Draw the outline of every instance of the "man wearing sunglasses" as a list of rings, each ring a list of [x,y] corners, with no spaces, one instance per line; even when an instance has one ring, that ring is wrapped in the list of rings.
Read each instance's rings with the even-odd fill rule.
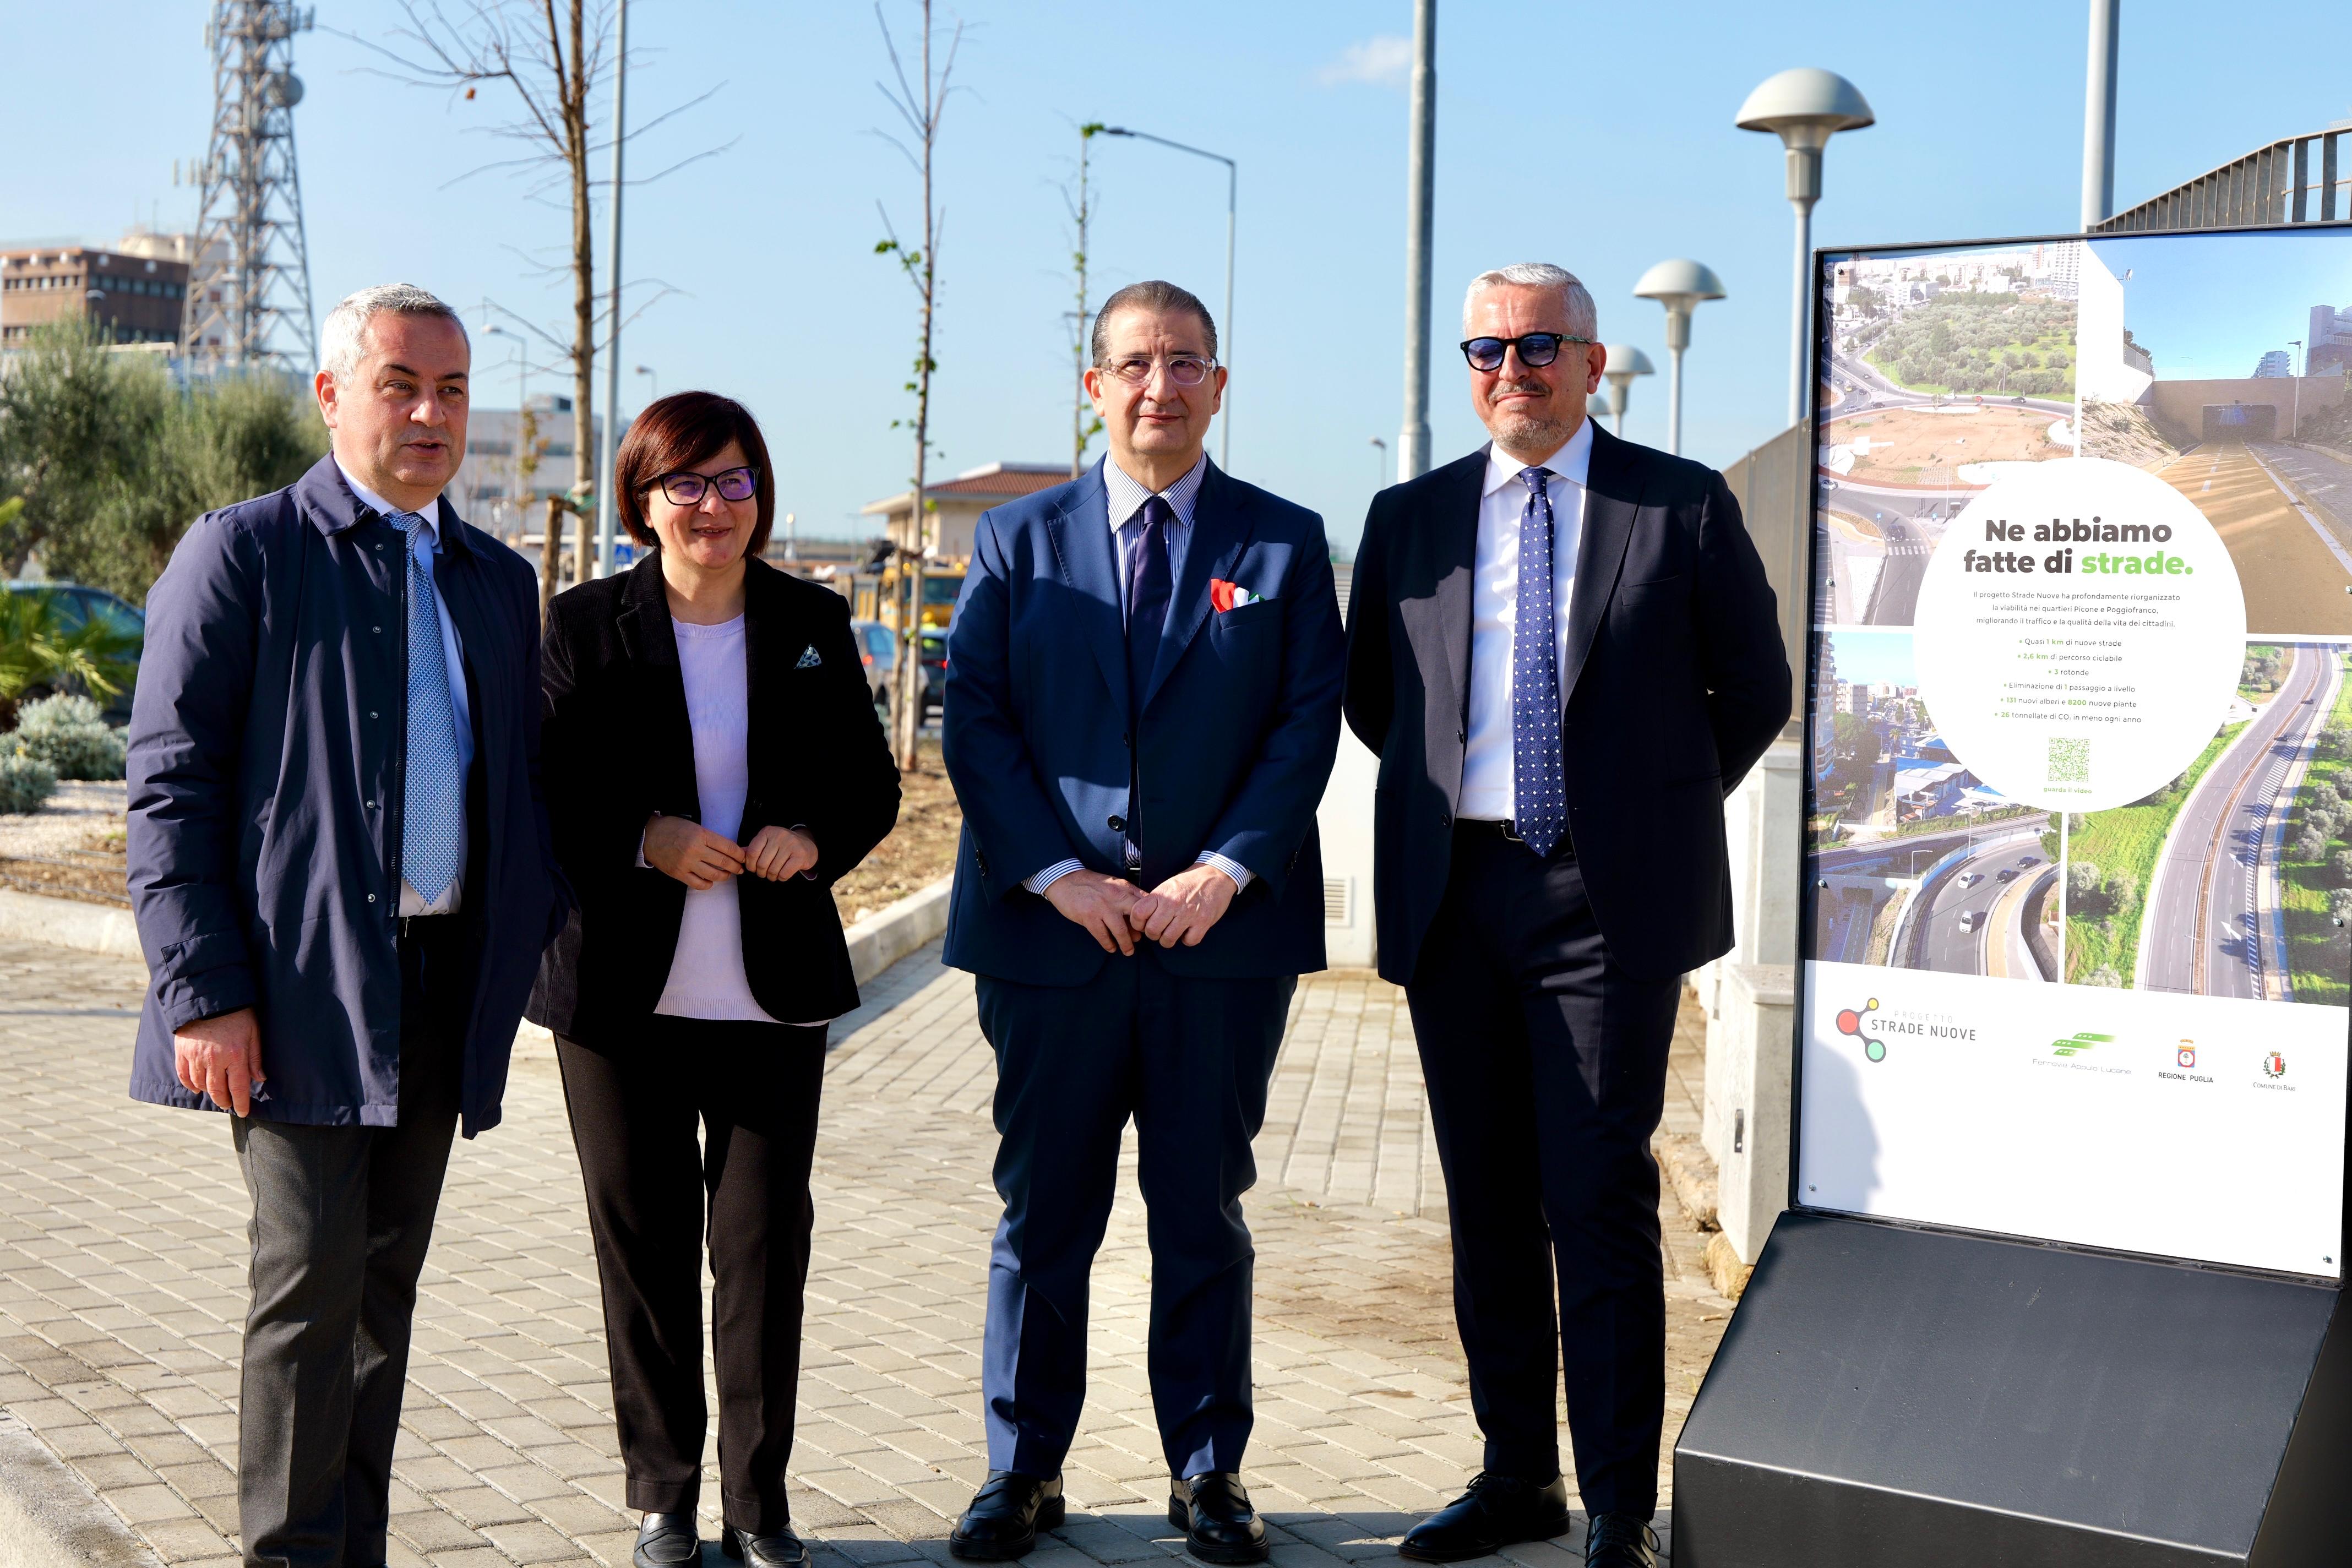
[[[1162,281],[1115,292],[1096,319],[1086,384],[1108,435],[1109,457],[1076,479],[985,513],[949,639],[943,748],[965,816],[944,959],[975,973],[980,1023],[998,1058],[996,1184],[1005,1205],[992,1258],[982,1384],[991,1474],[950,1538],[959,1558],[1017,1558],[1064,1517],[1060,1468],[1082,1414],[1089,1273],[1113,1201],[1123,1125],[1134,1119],[1153,1256],[1149,1373],[1170,1480],[1170,1517],[1196,1557],[1223,1564],[1263,1561],[1269,1542],[1238,1473],[1251,1428],[1252,1247],[1240,1204],[1296,975],[1324,967],[1322,877],[1314,816],[1336,755],[1343,645],[1321,519],[1217,470],[1202,447],[1224,386],[1213,324],[1197,297]]]
[[[1375,816],[1379,967],[1408,991],[1450,1201],[1459,1324],[1486,1456],[1466,1494],[1406,1535],[1402,1554],[1420,1562],[1454,1562],[1569,1530],[1552,1393],[1564,1365],[1568,1418],[1594,1568],[1652,1568],[1664,1384],[1664,1318],[1656,1168],[1651,1157],[1683,973],[1728,950],[1733,938],[1722,801],[1786,723],[1792,690],[1771,589],[1721,475],[1612,437],[1585,417],[1606,365],[1590,293],[1563,268],[1523,263],[1474,279],[1464,309],[1471,399],[1491,444],[1373,500],[1351,594],[1346,712],[1353,731],[1381,757]]]

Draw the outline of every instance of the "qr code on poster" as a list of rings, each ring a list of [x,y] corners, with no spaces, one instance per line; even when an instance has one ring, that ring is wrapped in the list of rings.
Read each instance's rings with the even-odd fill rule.
[[[2090,742],[2088,738],[2072,738],[2052,737],[2049,742],[2046,781],[2051,784],[2086,784],[2090,782]]]

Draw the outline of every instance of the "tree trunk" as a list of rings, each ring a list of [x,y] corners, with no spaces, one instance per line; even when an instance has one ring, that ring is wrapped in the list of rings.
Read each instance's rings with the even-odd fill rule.
[[[925,681],[920,655],[923,589],[921,562],[927,535],[926,491],[929,401],[931,377],[936,276],[937,216],[933,197],[933,163],[940,103],[931,71],[932,20],[930,0],[922,0],[922,80],[926,96],[922,167],[923,234],[919,347],[917,367],[917,397],[910,542],[915,556],[902,563],[901,585],[908,607],[902,631],[904,650],[897,742],[899,767],[905,771],[914,768],[924,704]]]
[[[556,592],[559,567],[562,507],[560,497],[546,497],[546,508],[542,529],[540,581],[540,604],[542,629],[545,626],[550,602]]]
[[[599,449],[594,438],[593,381],[595,353],[593,271],[588,163],[590,153],[586,107],[589,84],[584,49],[584,0],[569,0],[570,71],[563,91],[567,154],[572,195],[574,338],[574,495],[586,484],[603,481],[595,468]],[[585,583],[594,574],[592,510],[575,504],[576,536],[573,582]]]

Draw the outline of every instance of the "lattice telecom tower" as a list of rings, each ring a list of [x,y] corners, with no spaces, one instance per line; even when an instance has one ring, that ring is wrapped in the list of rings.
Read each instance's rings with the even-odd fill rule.
[[[304,92],[291,68],[292,37],[312,26],[315,13],[278,0],[215,0],[205,33],[215,76],[215,110],[208,153],[201,166],[202,198],[184,332],[184,353],[226,364],[264,363],[305,374],[317,366],[315,329],[291,112]]]

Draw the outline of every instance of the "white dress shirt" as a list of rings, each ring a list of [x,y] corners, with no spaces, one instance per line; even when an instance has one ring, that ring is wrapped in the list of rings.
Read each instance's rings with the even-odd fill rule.
[[[1156,493],[1168,502],[1175,521],[1167,536],[1171,587],[1181,578],[1198,497],[1209,462],[1204,452],[1193,466],[1162,491],[1155,492],[1125,473],[1114,458],[1107,457],[1102,463],[1108,525],[1112,531],[1123,624],[1130,595],[1131,557],[1142,531],[1141,513],[1147,502]],[[1082,861],[1073,857],[1053,864],[1024,879],[1023,888],[1041,896],[1055,880],[1082,868]],[[1234,879],[1237,891],[1247,887],[1254,875],[1247,868],[1216,852],[1203,850],[1194,863],[1213,865]]]
[[[455,719],[461,772],[470,770],[475,752],[462,653],[446,602],[436,589],[435,600]],[[460,869],[438,899],[427,903],[404,878],[397,911],[402,917],[454,913],[461,907],[467,842],[466,824],[460,816],[457,842]],[[419,553],[426,581],[433,581],[436,562],[442,549],[438,532],[438,496],[415,514],[420,516],[425,548]],[[359,482],[337,458],[337,466],[350,491],[364,505],[387,518],[404,510]]]
[[[1566,646],[1592,442],[1592,422],[1587,417],[1563,447],[1542,462],[1528,464],[1491,447],[1482,490],[1474,559],[1471,653],[1465,750],[1457,816],[1475,820],[1509,821],[1515,816],[1513,682],[1521,523],[1532,493],[1518,477],[1527,467],[1549,468],[1553,476],[1546,484],[1555,520],[1552,554],[1555,657],[1566,700]]]
[[[725,838],[737,838],[749,791],[748,660],[744,616],[711,625],[673,621],[690,726],[698,799],[703,829]],[[776,1023],[759,1005],[749,985],[743,960],[739,877],[728,877],[703,889],[688,889],[673,959],[656,1014],[698,1019]]]

